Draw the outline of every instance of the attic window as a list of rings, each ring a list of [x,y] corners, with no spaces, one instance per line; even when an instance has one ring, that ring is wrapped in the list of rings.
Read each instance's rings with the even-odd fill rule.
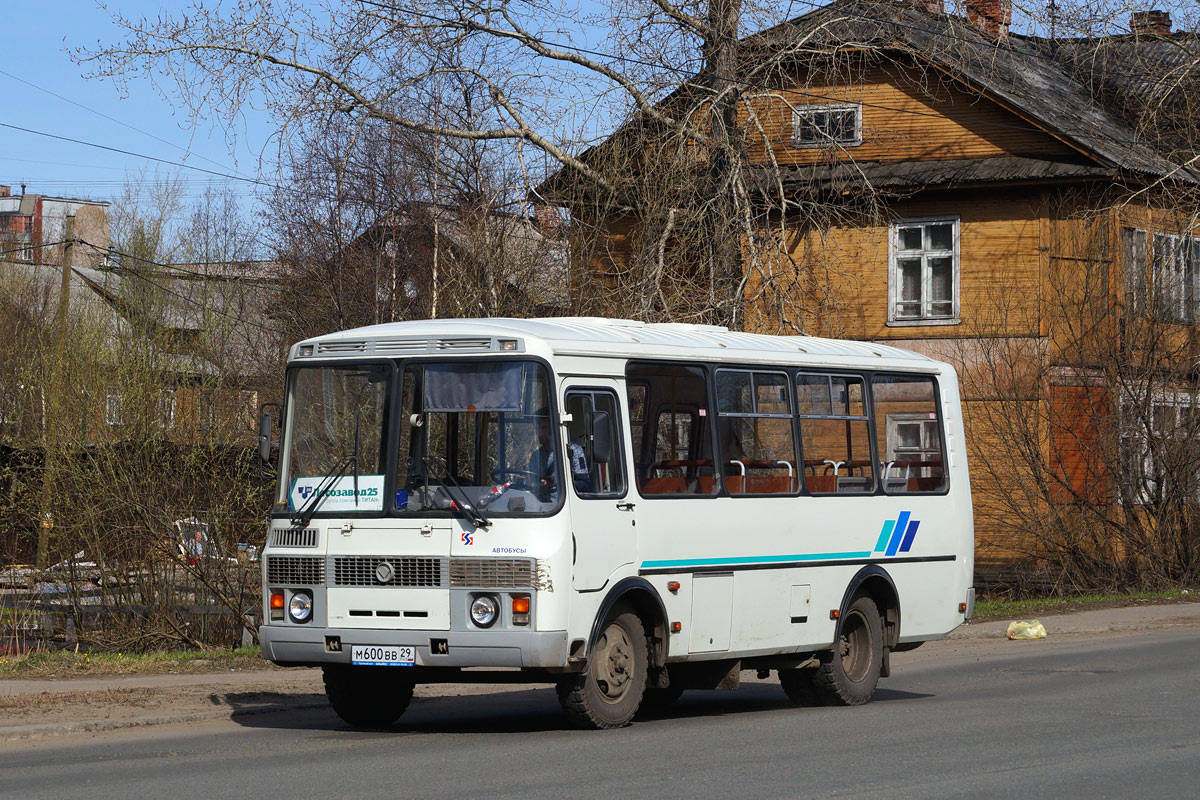
[[[793,112],[793,145],[799,147],[826,147],[835,145],[854,146],[862,144],[861,104],[845,104],[843,105],[817,105],[796,107]]]

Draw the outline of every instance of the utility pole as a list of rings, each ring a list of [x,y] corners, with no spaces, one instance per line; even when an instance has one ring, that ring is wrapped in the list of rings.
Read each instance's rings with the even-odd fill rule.
[[[66,220],[59,301],[58,305],[56,339],[49,371],[43,408],[43,479],[35,565],[40,570],[48,567],[51,533],[54,527],[55,491],[58,476],[61,444],[60,440],[63,420],[66,371],[65,366],[67,330],[70,298],[70,282],[74,249],[74,216],[68,216]]]

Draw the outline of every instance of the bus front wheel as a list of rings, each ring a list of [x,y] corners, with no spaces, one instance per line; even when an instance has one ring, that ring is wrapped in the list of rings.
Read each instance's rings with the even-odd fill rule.
[[[843,613],[833,649],[818,654],[818,665],[814,668],[780,671],[781,686],[792,702],[801,705],[860,705],[866,703],[873,694],[879,679],[882,666],[883,644],[882,621],[877,607],[870,597],[858,596]]]
[[[593,729],[622,728],[632,720],[642,700],[646,685],[648,654],[646,634],[639,618],[630,611],[617,613],[606,622],[592,647],[585,672],[565,678],[557,685],[559,699],[568,718],[575,727]]]
[[[399,668],[339,665],[328,665],[323,668],[323,679],[327,697],[335,713],[344,721],[354,727],[369,728],[383,728],[392,724],[403,714],[410,702],[414,691],[414,681],[400,674]]]

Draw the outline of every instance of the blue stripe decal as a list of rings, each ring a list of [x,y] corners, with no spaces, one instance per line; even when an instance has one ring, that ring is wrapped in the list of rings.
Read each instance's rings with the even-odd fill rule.
[[[920,522],[919,520],[912,520],[909,524],[900,547],[900,552],[909,552]]]
[[[886,550],[885,555],[890,557],[896,555],[902,537],[907,527],[910,516],[910,511],[902,511],[899,515],[891,537]]]
[[[860,552],[844,552],[764,556],[686,559],[644,561],[640,566],[644,569],[653,568],[699,566],[776,563],[862,558],[872,555],[867,551]]]
[[[883,525],[880,536],[874,548],[874,552],[882,552],[885,548],[895,525],[896,520],[886,520]]]

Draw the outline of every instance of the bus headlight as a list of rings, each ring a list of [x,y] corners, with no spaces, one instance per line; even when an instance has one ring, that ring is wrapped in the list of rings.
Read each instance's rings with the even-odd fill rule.
[[[310,620],[312,615],[313,601],[312,595],[308,592],[302,591],[298,591],[293,594],[289,604],[289,616],[292,622],[300,624],[306,623]]]
[[[491,627],[495,622],[498,616],[499,604],[494,598],[488,595],[479,595],[473,602],[470,608],[470,616],[476,625],[483,628]]]

